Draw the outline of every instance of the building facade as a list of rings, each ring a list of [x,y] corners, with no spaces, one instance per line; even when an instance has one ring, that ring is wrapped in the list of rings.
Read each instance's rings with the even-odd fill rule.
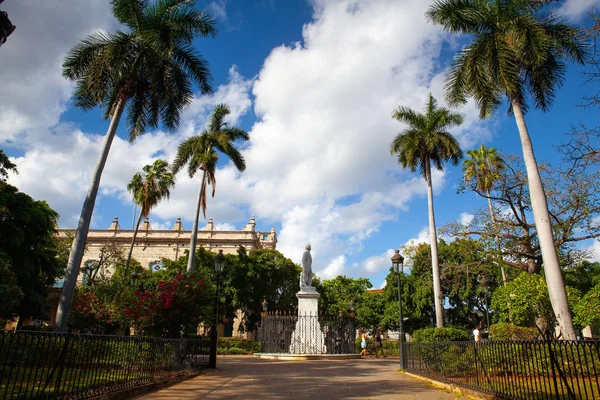
[[[147,218],[140,226],[131,256],[144,267],[155,271],[163,268],[159,260],[164,259],[175,260],[184,255],[190,244],[191,230],[185,230],[180,218],[178,218],[171,230],[154,230]],[[268,232],[256,231],[255,219],[254,217],[240,230],[232,231],[216,230],[212,217],[205,226],[197,231],[197,246],[216,253],[221,249],[226,254],[236,254],[239,247],[244,246],[247,250],[271,248],[275,250],[277,242],[277,235],[274,227]],[[89,230],[86,249],[80,268],[81,272],[86,263],[99,261],[101,250],[108,245],[115,245],[122,249],[125,256],[130,248],[134,230],[121,229],[118,218],[116,216],[107,230]],[[72,229],[58,229],[59,238],[65,240],[76,231]],[[113,271],[107,271],[109,275]]]

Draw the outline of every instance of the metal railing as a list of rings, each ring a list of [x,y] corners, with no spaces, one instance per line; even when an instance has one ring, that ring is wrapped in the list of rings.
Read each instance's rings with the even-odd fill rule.
[[[277,313],[262,313],[261,324],[259,331],[259,339],[261,343],[261,352],[268,353],[313,354],[355,354],[355,319],[350,317],[342,317],[307,315],[302,316],[286,314],[282,314]]]
[[[466,387],[505,398],[518,399],[600,399],[600,341],[484,341],[479,343],[471,342],[415,342],[406,344],[409,371],[438,380]]]
[[[190,339],[173,339],[138,337],[125,337],[71,334],[61,334],[45,332],[10,331],[0,334],[0,399],[82,399],[164,380],[191,373],[208,366],[209,342],[206,338]]]

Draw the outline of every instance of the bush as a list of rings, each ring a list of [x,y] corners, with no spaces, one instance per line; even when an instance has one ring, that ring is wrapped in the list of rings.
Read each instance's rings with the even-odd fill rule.
[[[243,338],[226,337],[224,338],[218,338],[218,354],[242,354],[255,353],[260,352],[261,347],[261,343],[253,341],[252,340]],[[242,351],[242,353],[227,353],[230,349],[234,349]]]
[[[218,354],[223,355],[246,355],[247,351],[236,347],[233,347],[229,348],[225,348],[227,349],[219,348],[218,350]]]
[[[536,328],[529,328],[525,327],[517,326],[511,323],[499,322],[501,323],[494,324],[490,326],[490,334],[494,340],[538,340],[539,334]]]
[[[470,333],[465,328],[451,327],[445,328],[427,328],[415,330],[413,334],[413,342],[436,342],[459,341],[467,341],[471,339]]]
[[[383,346],[383,351],[386,356],[398,356],[399,352],[398,345],[398,340],[382,340]],[[367,349],[369,353],[374,353],[376,344],[372,338],[367,338]],[[361,338],[357,337],[355,341],[355,352],[359,354],[362,350],[361,345]]]

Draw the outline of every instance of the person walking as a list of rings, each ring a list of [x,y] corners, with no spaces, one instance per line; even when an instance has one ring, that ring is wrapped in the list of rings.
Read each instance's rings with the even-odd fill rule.
[[[362,350],[360,354],[362,356],[367,356],[367,344],[368,346],[366,334],[365,330],[361,328],[361,346]]]
[[[381,333],[381,329],[378,329],[375,336],[375,357],[378,358],[378,352],[380,351],[382,355],[382,358],[385,358],[385,354],[384,354],[382,338]]]

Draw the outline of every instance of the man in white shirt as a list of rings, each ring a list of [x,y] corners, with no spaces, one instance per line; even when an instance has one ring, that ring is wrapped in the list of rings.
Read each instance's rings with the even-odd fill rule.
[[[477,327],[473,330],[473,334],[475,342],[479,342],[480,340],[480,332],[478,327]]]

